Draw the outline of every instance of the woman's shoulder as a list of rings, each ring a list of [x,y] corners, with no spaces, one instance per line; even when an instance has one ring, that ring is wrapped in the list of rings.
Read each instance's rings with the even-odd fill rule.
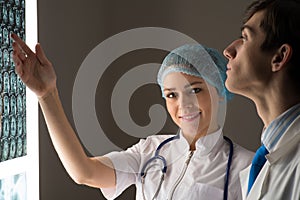
[[[247,149],[236,143],[234,143],[234,158],[236,158],[240,163],[244,163],[247,164],[251,163],[252,160],[254,155],[254,152],[251,151]]]
[[[254,156],[254,152],[249,150],[246,148],[235,142],[234,140],[230,139],[231,143],[232,141],[234,153],[232,154],[236,157],[240,157],[249,158],[252,160],[253,156]],[[225,137],[225,135],[223,140],[226,141]]]
[[[238,156],[242,156],[251,157],[251,159],[253,158],[254,154],[254,152],[249,150],[242,146],[234,142],[234,148],[236,152],[236,153]]]
[[[168,138],[172,137],[175,135],[173,134],[159,134],[155,135],[148,136],[145,138],[140,139],[140,141],[134,146],[139,146],[141,150],[142,148],[144,152],[150,149],[156,149],[162,142]]]

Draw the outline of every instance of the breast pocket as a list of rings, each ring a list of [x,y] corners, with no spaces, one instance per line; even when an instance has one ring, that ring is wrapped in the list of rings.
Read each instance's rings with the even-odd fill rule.
[[[197,200],[201,199],[206,200],[223,200],[223,190],[219,188],[209,185],[201,183],[196,183],[190,188],[190,192],[189,195],[190,195],[189,199],[192,200]]]

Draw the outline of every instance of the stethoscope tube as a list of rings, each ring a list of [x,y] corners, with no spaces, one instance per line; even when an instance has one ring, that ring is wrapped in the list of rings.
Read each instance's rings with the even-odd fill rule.
[[[181,138],[179,134],[176,134],[175,136],[168,138],[161,143],[157,148],[155,152],[155,155],[146,162],[143,166],[140,173],[142,185],[142,190],[143,200],[147,200],[146,199],[144,191],[144,183],[146,175],[147,169],[146,169],[149,165],[149,164],[155,160],[160,160],[163,164],[162,173],[159,184],[152,199],[153,200],[157,197],[161,187],[163,181],[167,170],[167,163],[165,158],[159,154],[160,149],[166,144],[173,140]]]
[[[165,140],[158,146],[155,152],[155,155],[146,162],[143,166],[140,173],[142,184],[142,191],[144,200],[147,200],[145,199],[144,188],[144,182],[146,175],[146,169],[149,164],[155,160],[159,160],[163,163],[162,174],[160,182],[158,187],[152,199],[155,199],[157,196],[161,187],[161,185],[164,179],[167,169],[167,163],[165,158],[159,154],[160,149],[166,144],[173,140],[181,138],[179,134],[176,134],[176,135]],[[228,198],[228,189],[229,183],[230,171],[233,155],[234,150],[233,149],[233,142],[228,137],[224,136],[222,137],[228,142],[229,146],[229,152],[226,170],[226,173],[224,187],[223,200],[227,200]]]
[[[142,178],[143,177],[146,175],[145,171],[147,166],[153,161],[157,159],[162,161],[163,163],[162,173],[164,173],[165,174],[167,170],[167,165],[166,161],[164,157],[159,155],[159,152],[162,147],[167,143],[173,140],[178,139],[180,138],[179,134],[176,135],[165,140],[158,146],[155,152],[155,155],[146,162],[143,167],[140,174]]]
[[[229,184],[230,170],[232,161],[233,153],[233,145],[232,140],[225,136],[222,137],[229,143],[229,149],[230,147],[229,153],[227,165],[226,172],[224,188],[223,196],[223,200],[227,200],[228,198],[228,188]]]

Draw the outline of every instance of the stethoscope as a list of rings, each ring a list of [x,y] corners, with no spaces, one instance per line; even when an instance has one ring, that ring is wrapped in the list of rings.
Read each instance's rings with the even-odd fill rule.
[[[180,134],[176,134],[175,136],[168,138],[161,143],[157,148],[153,157],[150,158],[143,166],[140,173],[142,186],[142,191],[143,199],[146,200],[144,192],[144,184],[148,169],[151,167],[150,165],[153,161],[158,160],[162,162],[163,166],[162,170],[161,168],[162,173],[159,184],[153,197],[152,200],[156,199],[159,192],[167,170],[167,164],[166,160],[163,156],[159,155],[160,149],[166,144],[176,139],[180,138]],[[228,194],[228,190],[230,171],[233,154],[233,145],[232,140],[225,136],[223,136],[224,138],[228,143],[230,148],[227,165],[226,172],[224,187],[223,200],[227,200]]]

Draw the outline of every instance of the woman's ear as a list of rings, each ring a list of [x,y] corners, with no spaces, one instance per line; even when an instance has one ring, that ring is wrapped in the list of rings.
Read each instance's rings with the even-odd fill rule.
[[[285,67],[288,62],[290,59],[292,55],[292,47],[288,44],[283,44],[277,49],[272,60],[272,71],[275,72],[279,71],[280,70],[284,67]]]

